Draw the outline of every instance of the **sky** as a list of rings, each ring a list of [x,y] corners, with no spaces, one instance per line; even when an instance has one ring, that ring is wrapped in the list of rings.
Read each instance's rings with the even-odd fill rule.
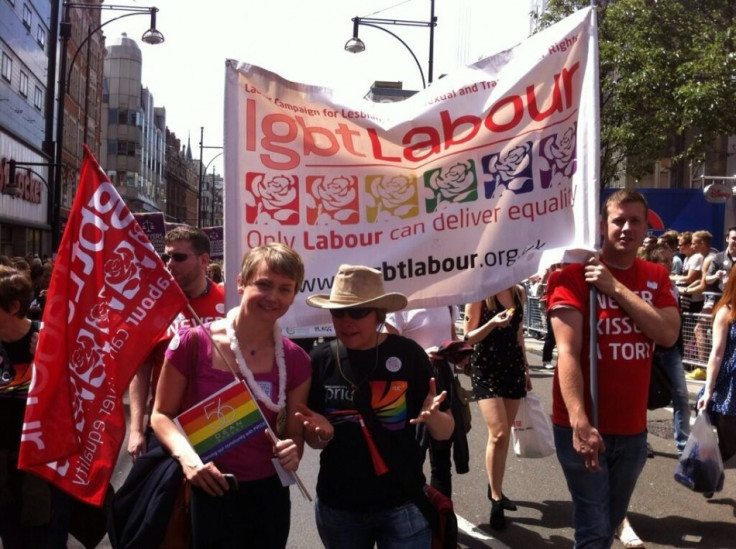
[[[157,6],[157,27],[165,36],[164,44],[151,46],[139,40],[151,22],[147,15],[127,17],[104,26],[103,31],[109,41],[124,33],[137,41],[142,53],[142,82],[153,95],[156,107],[165,107],[167,126],[185,143],[190,137],[193,158],[199,158],[200,128],[204,128],[204,147],[223,146],[225,60],[230,59],[257,65],[292,81],[345,90],[362,98],[375,80],[402,81],[404,89],[420,89],[422,85],[419,70],[409,51],[395,38],[376,29],[360,25],[359,35],[366,45],[365,52],[354,54],[344,50],[345,42],[352,37],[354,16],[399,20],[430,21],[430,0],[193,0],[121,0],[117,5]],[[435,0],[437,23],[434,33],[434,80],[463,64],[470,63],[514,45],[528,36],[532,0]],[[426,74],[428,70],[429,28],[392,25],[385,28],[397,35],[412,49]],[[222,158],[216,149],[203,149],[202,161],[222,174]],[[115,11],[102,11],[103,23],[121,14]]]

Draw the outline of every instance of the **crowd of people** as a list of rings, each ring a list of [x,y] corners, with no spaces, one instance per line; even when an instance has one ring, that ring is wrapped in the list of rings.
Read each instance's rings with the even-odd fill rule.
[[[362,265],[340,265],[329,294],[307,295],[306,304],[330,313],[336,337],[304,345],[282,336],[277,322],[297,299],[306,272],[302,257],[286,245],[272,244],[251,249],[244,255],[237,280],[224,282],[221,264],[210,261],[209,240],[199,228],[179,227],[167,233],[163,261],[190,302],[139,369],[129,389],[131,415],[128,452],[132,461],[161,446],[178,462],[191,488],[192,545],[196,547],[238,547],[244,538],[259,547],[286,547],[290,526],[290,492],[283,473],[296,473],[306,445],[320,452],[314,519],[324,547],[429,547],[437,519],[428,509],[423,464],[429,455],[431,485],[451,498],[453,458],[457,474],[467,473],[470,449],[454,408],[454,376],[466,371],[487,432],[485,459],[490,528],[506,527],[506,512],[518,509],[503,487],[512,426],[521,400],[532,387],[523,329],[527,297],[521,283],[464,306],[463,338],[459,337],[457,306],[407,310],[407,297],[384,287],[382,272]],[[575,546],[609,547],[616,536],[628,547],[643,547],[626,518],[629,501],[647,457],[647,396],[652,355],[662,363],[672,383],[676,451],[682,453],[689,434],[690,411],[682,359],[681,311],[707,311],[713,318],[713,343],[704,376],[705,389],[696,406],[713,416],[724,461],[736,452],[736,277],[728,277],[736,252],[736,226],[727,231],[725,251],[710,253],[711,235],[705,231],[647,237],[647,203],[637,191],[619,190],[607,199],[601,210],[601,254],[584,263],[554,265],[542,276],[549,337],[544,344],[543,368],[554,372],[552,416],[557,456],[572,500]],[[27,491],[30,475],[17,469],[17,457],[32,360],[53,263],[33,258],[0,258],[0,411],[8,426],[2,430],[1,470],[0,538],[4,547],[64,547],[67,540],[68,500],[45,485],[46,512],[29,523],[21,511],[40,490]],[[179,412],[228,386],[234,378],[243,380],[262,412],[268,431],[248,438],[205,463],[174,421]],[[597,290],[598,390],[596,402],[589,391],[590,285]],[[450,364],[439,350],[454,341],[473,348]],[[223,284],[236,284],[241,303],[226,312]],[[621,349],[631,349],[633,358],[621,359]]]

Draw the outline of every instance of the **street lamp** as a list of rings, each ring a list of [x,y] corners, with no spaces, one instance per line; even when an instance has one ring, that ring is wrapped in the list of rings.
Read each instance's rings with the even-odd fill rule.
[[[398,40],[409,52],[412,56],[420,72],[423,87],[426,88],[427,84],[431,84],[433,80],[433,71],[434,29],[437,24],[437,19],[435,15],[435,0],[430,0],[431,8],[430,21],[403,20],[353,17],[353,37],[346,42],[345,46],[345,50],[354,53],[359,53],[365,51],[365,44],[359,37],[359,26],[362,25],[372,27],[383,31],[389,34]],[[380,25],[395,25],[415,27],[429,27],[429,53],[427,78],[425,81],[425,75],[421,65],[415,54],[406,42],[393,32]]]
[[[30,166],[41,166],[48,167],[53,165],[45,162],[19,162],[12,159],[7,162],[9,167],[8,174],[8,182],[3,190],[3,194],[9,195],[13,198],[19,197],[22,193],[22,189],[16,180],[17,166],[25,167],[27,171],[37,176],[44,184],[48,192],[49,187],[48,183],[44,177],[40,173],[29,167]]]
[[[214,160],[224,153],[221,152],[216,155],[204,166],[202,158],[203,158],[203,149],[218,149],[222,150],[223,146],[205,146],[203,143],[203,134],[204,128],[200,126],[200,137],[199,174],[198,205],[198,214],[197,227],[202,228],[206,219],[206,212],[204,207],[203,192],[204,179],[203,172],[206,173],[207,169],[213,160]]]
[[[60,35],[61,43],[59,69],[59,81],[55,155],[53,185],[53,198],[50,202],[49,209],[49,214],[52,237],[52,248],[54,252],[58,247],[60,236],[60,218],[64,127],[65,99],[75,61],[82,48],[91,38],[98,31],[108,24],[123,18],[137,15],[150,14],[150,28],[142,35],[141,40],[149,44],[154,45],[164,42],[164,36],[156,27],[156,15],[158,8],[152,7],[112,5],[63,2],[63,19],[60,26]],[[72,33],[70,14],[70,9],[84,9],[122,11],[127,13],[109,20],[90,31],[85,38],[78,46],[67,71],[67,60],[68,43]]]

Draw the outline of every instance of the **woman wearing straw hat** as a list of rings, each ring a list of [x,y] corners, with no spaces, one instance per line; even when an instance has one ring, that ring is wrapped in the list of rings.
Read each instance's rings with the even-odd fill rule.
[[[290,499],[288,486],[283,486],[277,473],[278,467],[293,472],[297,470],[303,450],[303,426],[293,413],[307,402],[311,371],[308,357],[302,349],[281,335],[277,320],[285,314],[293,302],[304,277],[304,267],[301,257],[292,249],[282,244],[275,243],[253,249],[245,254],[237,281],[238,292],[242,297],[239,307],[231,309],[225,318],[195,329],[181,331],[168,347],[154,405],[152,423],[156,436],[180,463],[192,487],[192,547],[242,547],[244,543],[254,547],[285,548],[290,529]],[[233,382],[234,377],[245,379],[249,390],[272,431],[278,433],[281,439],[274,441],[262,432],[257,432],[204,464],[172,419],[182,410],[204,399]],[[233,475],[238,483],[231,485],[225,474]],[[213,413],[221,414],[219,406]]]
[[[316,521],[321,539],[327,548],[348,547],[387,547],[428,548],[432,534],[429,524],[415,503],[425,483],[422,467],[422,454],[416,438],[416,425],[424,423],[433,439],[446,440],[451,436],[454,426],[453,417],[439,408],[446,394],[437,395],[428,356],[417,343],[404,337],[380,332],[386,313],[402,309],[408,304],[404,294],[385,292],[381,272],[364,266],[341,265],[329,295],[315,295],[307,298],[308,305],[329,310],[338,341],[323,343],[311,352],[313,375],[308,408],[297,414],[304,422],[306,442],[312,447],[322,449],[317,487]]]

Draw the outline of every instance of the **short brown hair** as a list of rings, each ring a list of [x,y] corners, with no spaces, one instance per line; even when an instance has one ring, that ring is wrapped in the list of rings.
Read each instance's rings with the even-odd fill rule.
[[[270,270],[276,273],[296,281],[296,292],[300,291],[304,278],[305,269],[303,261],[300,255],[290,247],[281,243],[270,243],[270,244],[253,248],[244,255],[241,267],[241,284],[245,285],[249,283],[255,275],[257,269],[260,262],[264,261]]]
[[[645,220],[648,215],[648,205],[644,196],[639,192],[633,189],[628,189],[624,188],[616,191],[607,198],[602,207],[601,214],[602,221],[607,221],[609,205],[617,205],[629,203],[639,203],[643,205],[645,209]]]
[[[710,247],[712,240],[712,235],[709,231],[705,230],[699,230],[692,233],[692,240],[697,239],[701,241],[706,245]]]
[[[190,243],[193,251],[196,255],[210,254],[210,241],[205,232],[198,228],[186,225],[188,226],[179,226],[166,233],[165,238],[165,244],[172,244],[173,242],[186,241]]]
[[[27,314],[33,295],[33,290],[31,282],[28,276],[15,268],[4,266],[0,266],[0,307],[7,312],[10,312],[14,302],[19,302],[19,309],[16,314],[17,317],[24,318]]]

